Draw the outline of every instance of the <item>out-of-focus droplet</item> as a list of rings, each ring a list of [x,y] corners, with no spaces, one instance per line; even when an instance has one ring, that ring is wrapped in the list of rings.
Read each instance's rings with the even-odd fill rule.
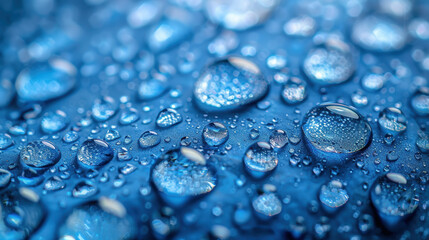
[[[62,111],[58,110],[54,112],[49,112],[44,115],[41,121],[41,128],[43,132],[47,134],[51,134],[56,133],[66,128],[70,121],[66,114]]]
[[[48,141],[44,140],[37,140],[29,143],[24,147],[22,149],[20,153],[20,162],[25,166],[32,168],[46,168],[55,165],[59,161],[61,157],[61,153],[59,149],[52,143]]]
[[[411,98],[411,106],[416,114],[420,116],[428,116],[429,114],[429,88],[427,87],[421,87],[415,92]]]
[[[11,81],[7,79],[2,79],[4,80],[0,80],[0,108],[7,107],[11,102],[15,94],[15,89]]]
[[[12,177],[12,173],[9,172],[9,171],[2,169],[0,169],[0,189],[2,189],[8,186]]]
[[[14,143],[10,135],[5,133],[0,133],[0,150],[4,150],[12,146]]]
[[[92,115],[95,120],[101,122],[106,121],[115,115],[116,112],[118,108],[118,105],[114,99],[110,97],[106,96],[106,97],[99,98],[95,100],[93,105],[92,108]]]
[[[375,92],[378,91],[383,88],[384,84],[386,80],[386,76],[384,74],[380,74],[372,73],[373,74],[368,74],[363,77],[361,81],[362,87],[366,90],[371,92]]]
[[[305,37],[312,36],[314,33],[316,29],[316,21],[312,18],[308,16],[298,16],[300,17],[293,18],[286,22],[284,26],[283,27],[284,32],[288,35],[290,36]]]
[[[133,108],[127,108],[125,109],[124,109],[120,116],[119,123],[123,125],[128,125],[133,123],[140,119],[140,117],[137,109]]]
[[[153,75],[151,78],[143,80],[140,84],[138,91],[138,96],[140,100],[145,101],[157,98],[167,91],[169,86],[168,83],[167,78],[166,76],[162,74],[157,73],[155,74],[151,74]]]
[[[245,168],[252,177],[257,178],[261,178],[266,176],[273,171],[276,167],[278,163],[277,153],[274,150],[269,143],[263,142],[258,142],[253,144],[247,149],[245,154],[243,158]]]
[[[253,200],[252,203],[253,209],[258,217],[262,220],[268,220],[277,215],[282,211],[282,204],[278,197],[273,193],[264,193]]]
[[[336,180],[333,180],[323,185],[322,186],[319,193],[319,199],[322,204],[324,208],[328,213],[332,213],[336,212],[339,208],[346,204],[349,198],[347,191],[345,190],[343,185],[340,181]]]

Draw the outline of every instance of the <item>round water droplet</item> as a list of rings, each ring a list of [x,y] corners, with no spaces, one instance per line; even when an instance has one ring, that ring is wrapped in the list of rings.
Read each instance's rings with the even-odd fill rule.
[[[99,98],[95,100],[93,105],[92,108],[92,115],[95,120],[98,121],[102,122],[107,120],[111,118],[116,112],[118,108],[118,106],[116,102],[113,98],[107,96],[105,97]]]
[[[137,226],[135,221],[127,212],[124,206],[118,201],[104,197],[103,197],[96,201],[87,202],[73,209],[71,213],[66,218],[63,223],[59,226],[58,239],[68,240],[74,239],[97,240],[112,240],[116,239],[127,240],[137,239]]]
[[[179,113],[175,110],[171,108],[167,108],[162,110],[161,110],[158,115],[156,121],[157,126],[161,128],[167,128],[175,125],[181,123],[183,119],[182,118],[181,114]]]
[[[39,200],[39,196],[31,190],[26,188],[21,188],[19,189],[15,189],[2,193],[0,197],[0,215],[2,216],[0,219],[0,235],[2,240],[21,240],[28,239],[33,232],[41,225],[46,214],[44,209]]]
[[[94,167],[101,166],[107,163],[113,159],[114,153],[113,148],[106,142],[102,140],[98,139],[90,139],[83,142],[77,154],[77,158],[79,163],[85,167]]]
[[[150,148],[155,146],[159,144],[161,140],[161,139],[157,132],[153,131],[146,131],[140,136],[139,141],[139,146],[142,148]]]
[[[207,164],[206,160],[202,154],[192,148],[182,147],[180,149],[172,150],[161,156],[158,162],[154,166],[151,173],[151,178],[154,184],[164,201],[173,206],[180,206],[195,197],[211,192],[215,187],[217,183],[216,171],[211,165]]]
[[[20,160],[21,164],[27,167],[34,168],[46,168],[55,165],[59,161],[61,157],[61,153],[59,149],[52,143],[48,141],[44,140],[37,140],[29,143],[20,151]]]
[[[79,138],[79,134],[77,132],[73,131],[70,131],[68,132],[64,135],[63,140],[66,143],[71,143],[77,141]]]
[[[308,147],[315,155],[322,158],[326,157],[330,161],[343,159],[365,148],[370,143],[372,136],[372,130],[369,124],[359,112],[352,107],[340,104],[330,103],[326,103],[315,107],[308,112],[305,117],[302,124],[302,131]]]
[[[210,146],[218,146],[223,144],[228,140],[229,136],[228,130],[222,123],[216,122],[212,122],[205,126],[203,130],[203,138],[204,142],[208,144]]]
[[[137,121],[140,117],[137,109],[133,108],[127,108],[125,109],[124,109],[120,116],[119,123],[123,125],[128,125],[133,123]]]
[[[326,85],[339,84],[345,82],[351,77],[355,70],[355,65],[353,57],[351,53],[350,46],[339,40],[330,39],[322,46],[311,50],[304,60],[303,69],[308,78],[314,83],[320,85]]]
[[[389,173],[384,176],[379,177],[374,183],[371,188],[370,196],[372,204],[375,208],[377,213],[385,227],[392,231],[398,230],[401,228],[405,221],[409,219],[418,207],[419,199],[415,189],[403,175],[396,173]]]
[[[44,115],[41,121],[41,128],[44,133],[48,134],[52,134],[60,131],[67,127],[68,123],[69,125],[69,120],[67,116],[63,111],[59,110],[58,110],[54,112],[49,112]]]
[[[4,80],[0,80],[0,108],[7,107],[11,102],[15,94],[15,90],[11,81],[7,79],[2,79]]]
[[[276,168],[278,161],[277,155],[276,153],[269,143],[263,142],[258,142],[253,144],[247,149],[243,159],[245,167],[249,174],[255,178],[260,178],[264,177]]]
[[[336,180],[333,180],[323,185],[322,186],[319,193],[319,199],[322,204],[322,206],[328,213],[332,213],[336,212],[339,208],[346,204],[349,198],[347,191],[345,190],[343,185],[340,181]]]
[[[195,102],[200,109],[207,112],[215,112],[236,110],[246,105],[250,104],[259,100],[267,93],[269,85],[268,81],[264,78],[259,68],[254,63],[242,58],[236,57],[230,57],[228,58],[219,60],[207,67],[195,84],[194,91]]]
[[[420,116],[429,116],[429,88],[427,87],[422,87],[414,94],[411,98],[411,105],[415,113]]]
[[[89,181],[84,181],[77,183],[73,189],[72,193],[73,197],[78,198],[87,198],[95,195],[98,191],[97,187],[91,182]]]
[[[49,61],[49,63],[38,66],[33,66],[22,71],[17,78],[15,85],[19,99],[26,102],[35,101],[33,102],[42,101],[46,101],[61,97],[70,91],[75,85],[75,79],[76,69],[72,64],[66,61],[58,59]]]
[[[298,78],[291,78],[284,86],[281,93],[282,98],[286,103],[291,105],[296,104],[298,104],[302,102],[306,99],[307,95],[307,87],[305,82]]]
[[[371,15],[359,20],[357,20],[353,27],[351,39],[358,45],[363,48],[371,51],[384,52],[388,52],[400,50],[405,46],[407,39],[407,33],[405,29],[391,20],[382,17],[376,16]]]
[[[275,148],[279,149],[283,148],[287,143],[288,145],[288,138],[287,133],[283,130],[274,130],[270,136],[269,141],[272,147]]]
[[[245,30],[260,24],[264,22],[275,8],[279,1],[275,0],[271,1],[259,0],[248,0],[245,2],[238,0],[209,0],[205,2],[205,11],[208,17],[212,22],[223,25],[226,28],[234,30]]]
[[[362,87],[366,90],[372,92],[378,91],[383,87],[386,80],[386,76],[383,74],[379,74],[373,73],[364,76],[361,81]]]
[[[140,100],[145,101],[157,98],[167,91],[169,87],[168,83],[167,78],[165,75],[157,73],[158,74],[153,74],[152,78],[147,79],[142,81],[140,84],[138,91],[138,96]]]
[[[9,185],[12,175],[9,171],[5,170],[0,168],[0,189],[7,187]]]
[[[278,197],[273,193],[264,193],[253,200],[252,203],[253,208],[257,216],[262,220],[268,220],[274,216],[278,215],[282,210],[282,204]]]
[[[399,109],[392,107],[387,107],[389,108],[385,108],[382,112],[380,112],[378,121],[380,128],[382,131],[384,135],[388,134],[392,136],[394,138],[405,131],[407,128],[407,120],[405,116],[400,109]]]
[[[0,133],[0,150],[3,150],[8,148],[12,146],[14,143],[10,135],[5,133]]]

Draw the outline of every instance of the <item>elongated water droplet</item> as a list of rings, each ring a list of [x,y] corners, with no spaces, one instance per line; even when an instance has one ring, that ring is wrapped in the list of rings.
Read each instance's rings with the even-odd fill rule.
[[[59,149],[52,143],[48,141],[44,140],[37,140],[27,144],[25,147],[23,147],[20,153],[20,162],[25,166],[32,168],[44,168],[49,167],[55,165],[59,161],[61,157],[61,153]]]
[[[102,122],[107,120],[111,118],[116,112],[118,108],[118,106],[116,102],[113,98],[107,96],[105,97],[99,98],[95,100],[93,105],[92,108],[92,115],[95,120],[98,121]]]
[[[85,167],[94,167],[101,166],[109,162],[113,158],[114,154],[113,148],[106,142],[102,140],[98,139],[90,139],[83,142],[77,154],[77,158],[79,163]]]
[[[0,133],[0,150],[4,150],[12,146],[14,143],[10,135],[5,133]]]
[[[41,128],[44,133],[48,134],[52,134],[60,131],[67,127],[68,123],[69,125],[69,120],[67,116],[63,111],[59,110],[58,110],[54,112],[49,112],[44,115],[41,122]]]
[[[156,121],[157,126],[161,128],[167,128],[175,125],[181,123],[183,119],[182,118],[181,114],[179,113],[175,110],[171,108],[167,108],[162,110],[161,110],[158,115]]]
[[[169,85],[168,84],[167,78],[166,76],[162,74],[156,73],[151,78],[143,80],[140,84],[138,91],[138,96],[140,100],[145,101],[157,98],[158,97],[165,93],[168,89]]]
[[[161,139],[157,132],[151,131],[146,131],[140,136],[139,141],[139,146],[142,148],[150,148],[155,146],[159,144],[161,140]]]

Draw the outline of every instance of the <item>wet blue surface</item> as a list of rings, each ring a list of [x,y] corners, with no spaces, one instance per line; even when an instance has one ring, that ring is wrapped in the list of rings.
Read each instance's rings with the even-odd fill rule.
[[[423,114],[417,115],[410,106],[410,99],[419,87],[429,87],[429,67],[424,63],[429,57],[428,40],[410,35],[407,44],[400,50],[387,53],[371,52],[354,44],[351,38],[351,27],[361,17],[381,11],[376,3],[369,0],[358,16],[343,3],[309,1],[282,1],[263,25],[232,33],[237,44],[230,43],[225,45],[228,55],[241,56],[255,63],[270,83],[269,91],[263,100],[271,102],[268,108],[251,104],[233,112],[221,113],[203,113],[193,101],[193,85],[207,65],[215,61],[220,54],[209,47],[213,40],[230,31],[207,21],[203,12],[186,7],[186,1],[171,1],[157,14],[144,26],[135,29],[136,23],[130,24],[128,13],[138,4],[134,1],[55,1],[55,7],[50,7],[50,1],[0,1],[1,77],[15,83],[20,71],[55,56],[63,59],[76,66],[76,86],[63,96],[35,105],[24,102],[16,97],[10,105],[0,109],[0,132],[11,134],[14,144],[0,152],[0,167],[13,173],[12,181],[4,191],[24,186],[23,168],[19,161],[19,151],[31,141],[43,139],[53,143],[61,152],[61,158],[57,164],[43,173],[40,184],[28,187],[38,194],[47,214],[41,226],[29,239],[57,239],[59,226],[76,207],[104,196],[118,200],[136,224],[137,239],[162,239],[165,219],[169,220],[171,234],[166,238],[181,239],[200,239],[223,230],[220,225],[229,231],[231,239],[287,239],[292,235],[300,235],[304,226],[304,239],[323,237],[330,239],[429,239],[429,194],[427,190],[429,156],[416,147],[417,133],[428,132],[429,118]],[[357,111],[368,120],[373,132],[372,141],[369,146],[338,165],[328,163],[308,150],[302,137],[301,122],[308,111],[321,102],[335,102],[353,106],[351,95],[360,90],[368,99],[368,104],[360,106]],[[165,209],[165,205],[150,179],[152,166],[162,154],[183,145],[199,150],[217,170],[217,185],[211,192],[176,209]],[[403,228],[392,233],[384,229],[370,201],[371,186],[376,179],[389,172],[400,173],[413,183],[419,197],[419,207]],[[330,34],[349,43],[356,63],[356,70],[350,79],[342,84],[322,87],[312,84],[302,70],[302,64],[307,52]],[[288,134],[289,144],[277,151],[278,165],[268,177],[254,180],[244,169],[243,157],[248,147],[259,141],[268,142],[274,129],[282,129]],[[81,169],[77,163],[77,154],[82,143],[89,138],[104,139],[108,130],[118,130],[120,138],[108,142],[115,151],[114,159],[95,170]],[[379,113],[386,107],[399,107],[407,119],[407,129],[390,144],[385,144],[384,135],[378,125]],[[323,209],[319,200],[320,187],[333,179],[341,180],[349,196],[346,204],[334,214]],[[286,105],[281,95],[284,86],[278,83],[279,73],[304,79],[308,84],[307,98],[299,105]],[[268,220],[259,218],[252,208],[252,202],[265,191],[264,184],[275,185],[275,193],[282,203],[281,212]],[[178,45],[171,39],[157,45],[151,44],[148,34],[169,22],[161,15],[182,17],[192,30],[179,28]],[[153,72],[163,72],[167,78],[170,90],[151,100],[139,99],[138,91],[140,83]],[[303,14],[316,18],[316,34],[308,37],[287,36],[282,28],[286,21]],[[220,122],[228,128],[229,138],[225,144],[215,148],[207,146],[202,139],[203,128],[212,121]],[[45,135],[40,126],[44,113],[58,111],[66,112],[71,124],[57,134]],[[99,122],[90,113],[96,100],[104,96],[112,97],[119,106],[114,115]],[[388,74],[384,87],[378,91],[364,91],[360,78],[374,71]],[[410,14],[395,19],[405,28],[417,17],[425,19],[429,16],[428,2],[416,0]],[[159,128],[156,120],[160,111],[169,107],[180,113],[183,121],[167,128]],[[139,137],[148,130],[157,131],[162,143],[150,148],[139,147]],[[73,197],[74,186],[84,181],[89,181],[98,188],[86,198]],[[137,109],[141,119],[128,125],[120,124],[121,115],[129,106]],[[271,54],[285,55],[288,63],[280,70],[267,67],[266,60]],[[66,186],[56,191],[44,191],[44,184],[52,175],[61,177]],[[79,137],[75,142],[66,143],[62,139],[69,130],[77,130]],[[367,221],[369,215],[374,218],[374,224],[367,232],[361,222]],[[124,147],[133,158],[119,158],[116,154],[124,152]],[[252,139],[249,135],[253,128],[259,129],[259,137]]]

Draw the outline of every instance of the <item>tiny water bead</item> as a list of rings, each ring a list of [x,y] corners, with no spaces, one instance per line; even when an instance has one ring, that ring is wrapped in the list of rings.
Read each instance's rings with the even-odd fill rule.
[[[291,78],[284,86],[281,93],[282,99],[283,99],[285,103],[290,104],[288,105],[298,104],[304,101],[307,97],[307,84],[300,79],[298,78]]]
[[[253,144],[247,149],[245,154],[243,158],[243,163],[244,161],[245,168],[250,175],[255,178],[261,178],[266,176],[275,169],[278,163],[278,159],[277,154],[269,143],[263,142],[258,142]]]
[[[0,150],[4,150],[12,146],[14,143],[10,135],[5,133],[0,133]]]
[[[261,219],[262,220],[268,220],[273,217],[279,214],[282,210],[282,204],[278,197],[273,193],[264,193],[259,196],[252,201],[253,210],[255,211],[257,217]]]
[[[343,83],[351,77],[355,71],[355,62],[350,49],[350,46],[340,40],[328,39],[322,46],[312,49],[308,54],[304,60],[303,66],[303,70],[306,75],[314,84],[321,85],[330,85]]]
[[[145,131],[140,137],[138,141],[139,141],[139,146],[144,149],[153,147],[157,145],[161,142],[161,139],[157,132],[153,131]]]
[[[257,101],[263,97],[268,92],[269,84],[262,74],[258,66],[252,62],[243,58],[237,57],[230,57],[216,61],[207,67],[196,82],[194,88],[194,97],[196,105],[202,110],[208,112],[217,112],[238,110],[244,106]]]
[[[104,96],[106,97],[98,98],[96,99],[92,107],[92,115],[95,120],[101,122],[106,121],[109,119],[114,116],[118,109],[118,105],[114,99],[108,96]]]
[[[70,63],[64,60],[58,59],[53,59],[47,63],[40,65],[36,65],[22,71],[18,76],[16,80],[15,86],[19,99],[25,102],[37,102],[46,101],[61,97],[71,91],[75,85],[76,81],[75,79],[76,71],[75,67]]]
[[[326,157],[331,161],[344,159],[345,158],[364,149],[370,142],[372,137],[372,130],[369,124],[359,112],[352,107],[340,104],[332,103],[325,103],[311,109],[306,115],[302,124],[302,131],[306,142],[313,154],[322,158]]]
[[[405,116],[400,109],[399,109],[392,107],[387,107],[389,108],[385,108],[382,112],[380,112],[378,121],[380,128],[385,136],[388,135],[393,137],[394,138],[405,131],[407,128],[407,120]]]
[[[411,106],[416,114],[420,116],[429,116],[429,87],[421,87],[415,92],[411,98]]]
[[[347,191],[345,190],[343,185],[341,181],[335,180],[333,180],[323,185],[322,186],[319,193],[319,199],[322,204],[322,206],[328,213],[332,213],[336,212],[339,208],[346,204],[349,198]]]
[[[58,110],[54,112],[49,112],[44,115],[41,121],[41,128],[43,132],[47,134],[51,134],[56,133],[66,128],[70,121],[66,114],[62,111]]]
[[[351,37],[354,42],[358,45],[363,48],[371,51],[382,52],[389,52],[401,50],[405,45],[407,41],[407,31],[400,25],[391,20],[387,18],[373,15],[371,15],[364,18],[357,20],[354,25],[352,31]]]
[[[216,122],[212,122],[205,126],[203,130],[203,138],[204,142],[208,144],[210,146],[218,146],[223,144],[228,140],[229,136],[228,130],[222,123]]]
[[[140,84],[138,91],[138,98],[143,101],[151,100],[161,96],[161,95],[167,91],[169,87],[167,79],[167,77],[163,74],[156,73],[150,78],[142,81]]]
[[[180,113],[179,113],[175,110],[171,108],[168,108],[161,110],[158,115],[156,121],[156,125],[161,128],[167,128],[175,125],[181,123],[183,119]]]
[[[419,199],[416,191],[414,187],[402,174],[396,173],[387,173],[387,174],[378,178],[373,184],[371,188],[370,197],[372,203],[379,217],[386,228],[392,231],[399,230],[407,219],[411,217],[417,208],[419,203]]]
[[[2,217],[0,219],[0,239],[7,240],[21,240],[28,239],[32,234],[41,225],[46,214],[45,210],[40,201],[40,197],[33,191],[27,188],[21,188],[17,189],[12,189],[6,192],[3,192],[0,197],[0,213]]]
[[[279,149],[283,148],[287,143],[288,145],[288,138],[287,134],[284,130],[280,130],[280,129],[272,132],[272,133],[270,136],[269,141],[272,147],[275,148]]]
[[[151,173],[151,179],[164,201],[168,204],[174,206],[181,206],[193,198],[210,192],[216,187],[217,181],[216,171],[212,166],[207,163],[203,155],[197,151],[193,149],[185,147],[181,147],[180,149],[171,150],[161,156],[157,163],[153,166]]]
[[[275,8],[279,2],[278,0],[267,1],[263,0],[249,0],[245,2],[238,0],[209,0],[204,3],[205,11],[209,19],[213,22],[221,25],[226,28],[234,30],[245,30],[260,24],[264,22]]]
[[[82,143],[82,144],[78,151],[77,156],[78,162],[82,165],[86,167],[94,167],[101,166],[111,161],[114,155],[114,151],[112,147],[106,142],[102,140],[98,139],[89,139]]]
[[[58,232],[58,239],[65,240],[74,239],[97,240],[116,240],[114,239],[129,240],[136,239],[137,235],[137,225],[135,221],[127,212],[125,207],[121,203],[116,200],[104,197],[102,197],[97,201],[88,202],[74,208],[59,227]]]
[[[59,161],[61,157],[61,153],[59,149],[52,143],[48,141],[44,140],[37,140],[29,143],[21,149],[20,154],[20,161],[24,166],[32,168],[46,168],[55,165]]]

